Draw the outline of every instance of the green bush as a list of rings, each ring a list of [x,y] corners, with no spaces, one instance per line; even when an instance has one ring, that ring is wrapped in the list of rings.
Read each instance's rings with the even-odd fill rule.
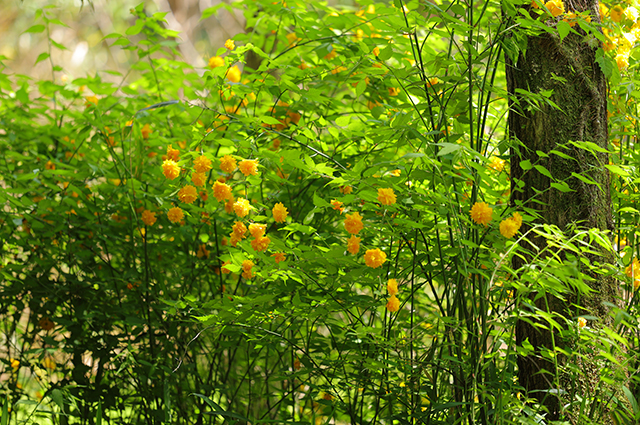
[[[524,148],[508,138],[505,119],[509,108],[503,71],[504,53],[517,55],[525,32],[565,30],[524,14],[517,3],[486,2],[479,7],[462,3],[396,2],[337,8],[318,2],[249,0],[205,10],[204,18],[232,5],[245,13],[248,31],[234,37],[235,46],[220,47],[206,69],[195,69],[180,59],[177,34],[165,28],[163,13],[147,15],[142,4],[131,11],[137,19],[125,34],[107,35],[109,42],[138,56],[129,73],[110,84],[103,72],[66,82],[0,74],[2,240],[0,306],[4,347],[0,354],[2,423],[340,423],[525,424],[544,423],[544,409],[516,382],[517,356],[535,353],[530,343],[516,344],[514,329],[519,319],[550,330],[558,341],[539,355],[561,371],[550,388],[567,400],[565,419],[586,425],[612,416],[623,424],[639,418],[636,383],[637,299],[624,269],[634,259],[636,222],[635,96],[633,75],[617,71],[613,57],[599,56],[612,81],[611,133],[620,148],[611,165],[618,240],[596,229],[561,230],[540,221],[531,204],[511,205],[510,154]],[[610,279],[625,295],[604,320],[582,306],[594,279]],[[574,303],[566,315],[532,302],[548,296]],[[62,24],[44,13],[29,31],[46,37],[48,27]],[[581,17],[583,34],[604,37]],[[536,252],[528,240],[547,239],[548,248]],[[553,101],[543,94],[530,94],[531,105]],[[610,31],[625,32],[624,23],[610,22]],[[563,190],[567,182],[556,180],[552,189]],[[54,75],[64,68],[52,61]],[[37,60],[52,60],[50,50]]]

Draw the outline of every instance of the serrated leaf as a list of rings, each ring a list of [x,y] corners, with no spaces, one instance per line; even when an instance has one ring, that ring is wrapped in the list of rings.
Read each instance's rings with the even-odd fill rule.
[[[557,24],[557,28],[559,36],[561,41],[571,32],[571,26],[566,22],[562,20],[560,20]]]

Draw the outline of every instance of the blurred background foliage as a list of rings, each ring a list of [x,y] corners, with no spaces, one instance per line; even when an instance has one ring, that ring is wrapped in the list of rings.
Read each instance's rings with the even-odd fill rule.
[[[38,10],[46,9],[47,16],[62,22],[69,27],[59,25],[52,27],[50,35],[52,40],[66,47],[66,51],[56,51],[55,62],[64,65],[64,72],[70,80],[105,70],[114,70],[125,74],[135,59],[135,55],[117,46],[112,46],[104,37],[112,33],[124,33],[136,20],[129,10],[142,2],[138,0],[96,0],[92,1],[50,0],[1,0],[0,31],[3,41],[0,45],[0,54],[8,58],[4,63],[7,68],[4,72],[8,74],[14,73],[27,75],[35,79],[51,78],[51,66],[42,62],[33,67],[38,55],[46,49],[48,40],[39,34],[25,33],[33,24]],[[179,48],[184,60],[191,65],[202,69],[206,64],[206,58],[214,55],[217,48],[223,45],[225,40],[244,30],[244,18],[239,10],[231,12],[224,8],[204,20],[200,20],[203,10],[219,4],[219,0],[156,0],[145,2],[145,13],[166,12],[167,27],[180,33]]]

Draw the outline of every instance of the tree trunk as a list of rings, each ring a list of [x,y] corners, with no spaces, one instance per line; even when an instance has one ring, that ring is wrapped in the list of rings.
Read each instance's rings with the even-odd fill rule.
[[[520,54],[515,65],[512,60],[506,59],[506,73],[511,106],[508,120],[510,137],[514,142],[511,159],[512,204],[516,209],[522,205],[536,210],[541,217],[538,222],[556,225],[564,231],[571,223],[583,228],[613,229],[608,170],[602,166],[609,163],[608,154],[598,153],[597,158],[587,151],[565,144],[570,141],[590,141],[606,149],[608,136],[607,119],[607,86],[605,77],[596,61],[596,48],[590,47],[579,27],[574,26],[581,35],[569,34],[562,42],[557,34],[545,34],[528,37],[526,52]],[[556,396],[557,382],[555,364],[540,357],[541,350],[552,347],[552,334],[520,320],[515,329],[518,346],[527,340],[536,348],[532,355],[520,357],[518,361],[520,382],[530,396],[540,401],[549,411],[548,419],[559,419],[562,403]],[[594,316],[605,318],[607,313],[602,301],[615,302],[617,295],[614,283],[601,278],[591,285],[596,295],[579,302]],[[577,298],[562,300],[548,296],[537,299],[536,306],[545,310],[545,301],[553,312],[569,316],[571,302],[577,302]],[[591,17],[599,17],[597,1],[580,0],[565,4],[566,12],[590,11]],[[567,182],[572,191],[564,192],[549,187],[553,180],[528,165],[523,168],[523,161],[543,166],[555,179]],[[560,109],[543,100],[534,107],[518,89],[537,94],[552,90],[550,98]],[[572,176],[572,172],[585,175],[599,184],[587,184]],[[546,241],[529,238],[530,242],[541,247],[546,246]],[[549,25],[555,25],[562,17],[555,18],[545,15]],[[565,159],[550,152],[555,149],[573,158]],[[522,264],[520,259],[514,265],[517,270]],[[524,224],[521,231],[526,232],[527,228]]]

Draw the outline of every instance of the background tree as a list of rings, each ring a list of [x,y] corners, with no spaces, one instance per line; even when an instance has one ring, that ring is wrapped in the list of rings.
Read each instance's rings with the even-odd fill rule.
[[[517,36],[525,47],[514,59],[506,61],[506,76],[510,95],[509,134],[515,143],[511,156],[512,201],[513,206],[527,205],[535,214],[538,222],[556,225],[563,231],[571,232],[577,229],[598,229],[613,234],[613,225],[608,164],[607,80],[597,59],[603,45],[596,36],[600,31],[588,23],[600,22],[598,3],[593,1],[576,1],[565,3],[554,1],[542,6],[535,1],[527,10],[559,31]],[[560,417],[561,402],[557,397],[558,391],[565,391],[567,382],[556,382],[558,373],[555,355],[541,355],[554,351],[556,345],[565,346],[558,328],[549,329],[527,320],[518,321],[516,332],[518,344],[531,343],[535,349],[534,353],[520,357],[518,361],[520,381],[529,394],[545,403],[553,420]],[[589,294],[579,294],[572,290],[559,296],[535,290],[530,294],[531,302],[526,308],[553,312],[569,318],[585,314],[595,316],[607,323],[609,319],[608,303],[616,304],[619,296],[616,283],[611,276],[592,276]],[[585,256],[589,262],[612,263],[611,254],[604,253]],[[540,250],[548,244],[544,237],[531,238],[532,250]],[[514,258],[515,267],[519,268],[524,262],[524,258]],[[593,362],[589,367],[598,368]]]

